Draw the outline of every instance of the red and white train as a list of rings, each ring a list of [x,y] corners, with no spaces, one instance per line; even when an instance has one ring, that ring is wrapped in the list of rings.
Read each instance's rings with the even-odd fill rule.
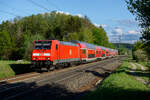
[[[84,63],[88,62],[95,61],[107,58],[114,57],[118,55],[118,51],[116,50],[104,47],[91,44],[83,42],[77,41],[67,42],[55,40],[35,40],[33,46],[32,59],[31,63],[35,66],[33,67],[40,68],[45,67],[48,69],[52,68],[50,67],[54,67],[57,65],[62,65],[66,66],[67,65]]]

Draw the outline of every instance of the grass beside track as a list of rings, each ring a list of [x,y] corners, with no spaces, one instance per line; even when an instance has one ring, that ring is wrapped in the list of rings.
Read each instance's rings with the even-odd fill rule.
[[[14,75],[25,73],[30,71],[30,67],[29,69],[30,65],[30,62],[26,61],[0,61],[0,79],[3,78],[11,77],[12,76],[16,76]]]
[[[135,76],[129,74],[129,72],[131,69],[132,68],[129,62],[125,61],[124,62],[121,67],[116,70],[116,71],[103,81],[103,82],[99,88],[98,88],[94,91],[88,93],[83,99],[86,100],[147,100],[149,98],[150,94],[150,87],[149,87],[143,83],[139,81],[135,78]],[[149,77],[148,75],[147,77]],[[149,73],[150,75],[150,72]]]

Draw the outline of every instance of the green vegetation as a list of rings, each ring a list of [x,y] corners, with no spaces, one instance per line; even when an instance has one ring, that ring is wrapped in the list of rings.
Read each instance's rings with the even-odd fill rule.
[[[11,21],[7,21],[3,22],[0,25],[0,59],[6,59],[13,60],[24,59],[29,60],[31,59],[31,55],[33,42],[34,40],[51,39],[57,39],[62,41],[66,41],[77,40],[95,44],[108,47],[114,48],[112,44],[108,42],[108,38],[105,31],[102,27],[98,27],[94,26],[91,22],[86,16],[84,17],[75,16],[64,14],[58,12],[52,11],[54,12],[49,13],[34,15],[22,18],[18,17]]]
[[[148,61],[148,58],[146,52],[140,49],[136,50],[134,53],[133,51],[134,58],[138,61]]]
[[[128,8],[131,13],[136,16],[136,20],[140,21],[139,22],[140,27],[141,25],[142,30],[141,34],[142,33],[141,41],[136,43],[134,47],[134,48],[133,52],[139,49],[143,50],[142,51],[143,53],[143,51],[147,53],[146,55],[150,60],[150,14],[149,12],[150,8],[149,4],[150,6],[150,1],[148,0],[125,0],[127,3]],[[138,60],[138,61],[141,59],[136,58],[133,54],[134,59]]]
[[[4,78],[17,75],[17,74],[21,74],[26,73],[31,71],[30,68],[30,62],[26,61],[0,61],[0,78]]]
[[[140,62],[140,61],[143,62],[147,62],[149,60],[149,56],[147,55],[149,55],[145,48],[145,47],[141,41],[136,42],[133,46],[132,53],[133,51],[133,59]]]
[[[84,100],[144,100],[148,98],[149,98],[150,90],[150,88],[142,82],[136,79],[134,75],[135,75],[134,73],[133,75],[129,72],[132,68],[128,61],[124,61],[124,62],[120,68],[115,71],[116,72],[112,74],[107,78],[105,79],[100,87],[94,91],[88,93],[84,98]],[[145,77],[149,78],[150,76],[150,72],[146,73],[142,73],[142,71],[139,71],[139,70],[135,72],[138,77]]]
[[[150,70],[150,62],[146,62],[145,66],[147,66]]]

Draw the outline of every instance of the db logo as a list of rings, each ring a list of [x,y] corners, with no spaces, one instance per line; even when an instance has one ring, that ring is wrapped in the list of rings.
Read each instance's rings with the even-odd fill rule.
[[[72,55],[72,50],[70,48],[69,54]]]
[[[43,56],[45,54],[41,53],[40,52],[39,56]]]

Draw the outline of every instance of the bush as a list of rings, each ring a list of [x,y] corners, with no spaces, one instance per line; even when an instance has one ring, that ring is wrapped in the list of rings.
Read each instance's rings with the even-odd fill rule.
[[[148,61],[148,56],[146,52],[141,49],[136,50],[133,54],[134,56],[134,58],[136,61],[140,61],[145,62],[143,61]]]
[[[150,61],[149,62],[148,61],[146,65],[149,69],[150,67]]]

